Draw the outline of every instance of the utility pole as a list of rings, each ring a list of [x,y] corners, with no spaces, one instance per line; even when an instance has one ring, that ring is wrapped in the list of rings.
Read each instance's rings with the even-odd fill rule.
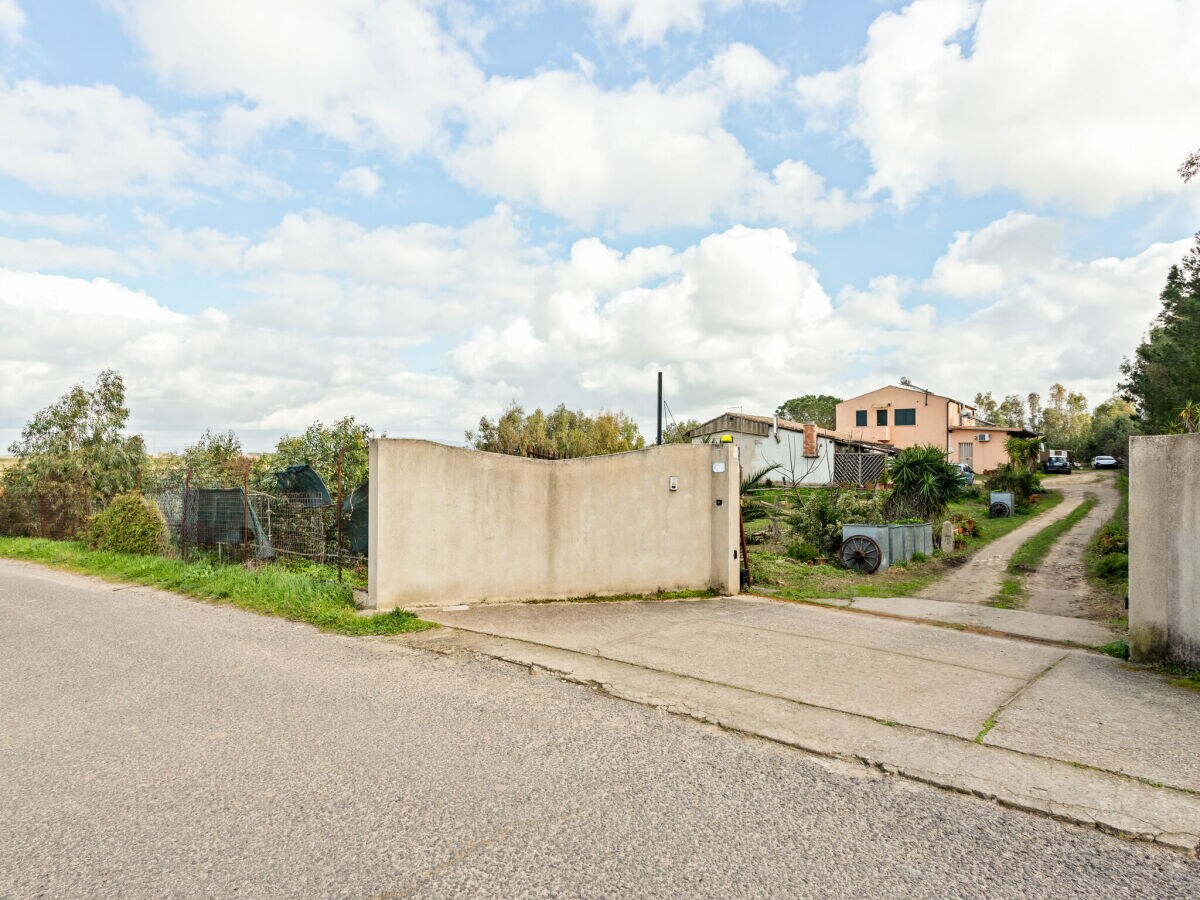
[[[657,434],[656,445],[662,445],[663,441],[663,373],[660,371],[657,376]]]

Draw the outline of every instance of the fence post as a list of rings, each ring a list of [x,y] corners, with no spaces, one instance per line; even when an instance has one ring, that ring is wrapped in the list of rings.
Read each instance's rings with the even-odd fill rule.
[[[250,468],[250,462],[247,458],[244,465],[243,480],[243,524],[242,547],[243,565],[247,564],[248,554],[249,533],[248,528],[248,479]]]
[[[90,516],[90,492],[87,473],[85,470],[81,476],[84,498],[84,505],[85,519]]]
[[[40,491],[40,479],[35,479],[35,493],[38,522],[38,537],[44,537],[44,516],[42,499]]]
[[[188,500],[190,492],[191,466],[190,465],[186,472],[181,516],[180,533],[180,544],[181,560],[186,562],[186,551],[185,547]]]
[[[338,582],[342,582],[343,577],[342,570],[342,544],[343,540],[342,529],[342,467],[344,448],[339,448],[337,460],[337,503],[335,509],[335,513],[337,521],[337,560]]]

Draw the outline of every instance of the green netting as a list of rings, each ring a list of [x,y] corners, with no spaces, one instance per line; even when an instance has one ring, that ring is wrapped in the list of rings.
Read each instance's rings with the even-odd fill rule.
[[[368,519],[369,515],[368,500],[368,482],[365,482],[350,494],[343,504],[341,512],[347,521],[344,526],[344,535],[351,553],[364,555],[368,553],[369,536]]]
[[[316,471],[306,464],[298,464],[273,473],[280,491],[294,501],[299,500],[304,506],[312,508],[332,506],[331,496],[324,482]]]
[[[262,559],[273,559],[276,554],[253,508],[247,504],[242,488],[222,489],[188,488],[184,495],[182,522],[183,538],[187,545],[197,547],[210,547],[218,545],[239,546],[246,540],[253,540],[257,546],[256,555]]]

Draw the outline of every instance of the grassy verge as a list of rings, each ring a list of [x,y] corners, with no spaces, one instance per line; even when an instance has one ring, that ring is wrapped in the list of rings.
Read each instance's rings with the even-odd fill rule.
[[[237,565],[219,565],[207,560],[187,563],[173,559],[88,550],[78,543],[41,539],[0,537],[0,557],[24,560],[122,582],[128,582],[169,590],[202,600],[236,606],[243,609],[311,624],[324,630],[353,635],[382,635],[416,631],[435,626],[405,611],[397,610],[371,617],[356,616],[350,586],[318,581],[308,575],[271,566],[248,570]]]
[[[1123,472],[1117,475],[1115,484],[1120,494],[1120,501],[1110,520],[1097,531],[1085,553],[1085,569],[1097,594],[1103,601],[1110,618],[1124,624],[1125,618],[1124,600],[1128,592],[1128,476]]]
[[[1021,607],[1025,602],[1024,575],[1033,572],[1045,558],[1055,543],[1089,513],[1095,504],[1095,499],[1088,498],[1062,518],[1042,529],[1023,543],[1013,554],[1008,563],[1006,576],[999,592],[989,605],[996,607],[1010,609]]]
[[[787,599],[847,599],[855,597],[893,597],[914,595],[941,577],[951,568],[962,564],[972,553],[1061,502],[1062,493],[1047,491],[1030,511],[1007,518],[987,519],[986,495],[957,501],[948,507],[945,518],[958,513],[976,520],[978,535],[967,538],[963,548],[945,556],[936,550],[933,557],[921,561],[891,566],[886,572],[869,575],[859,574],[831,564],[811,565],[798,562],[769,547],[750,548],[750,563],[753,582],[751,590],[765,589],[775,596]],[[935,543],[940,536],[935,528]]]

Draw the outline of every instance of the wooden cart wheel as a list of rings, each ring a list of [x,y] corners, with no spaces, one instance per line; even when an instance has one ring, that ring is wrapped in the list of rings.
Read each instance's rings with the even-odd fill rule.
[[[846,567],[865,574],[872,574],[879,569],[882,559],[882,554],[879,544],[872,538],[862,535],[855,535],[843,542],[840,552],[840,558]]]
[[[1008,504],[998,501],[990,504],[989,509],[989,518],[1003,518],[1011,516],[1012,512]]]

